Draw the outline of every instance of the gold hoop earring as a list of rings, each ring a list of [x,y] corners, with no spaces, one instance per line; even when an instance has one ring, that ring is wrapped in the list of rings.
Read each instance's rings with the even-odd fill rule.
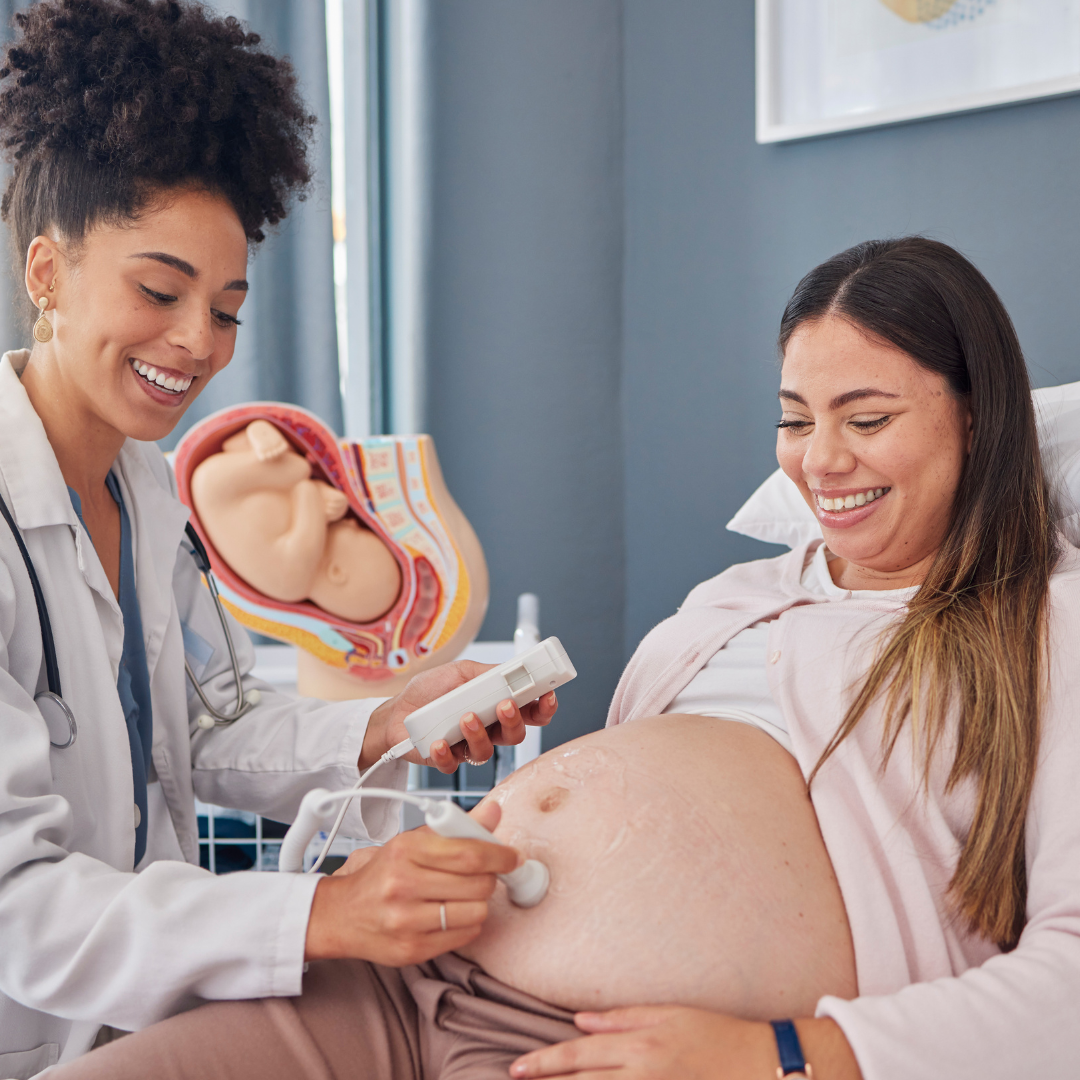
[[[53,329],[50,322],[45,317],[45,312],[49,303],[48,297],[43,296],[36,301],[41,313],[33,328],[33,335],[35,340],[40,343],[47,343],[53,336]]]

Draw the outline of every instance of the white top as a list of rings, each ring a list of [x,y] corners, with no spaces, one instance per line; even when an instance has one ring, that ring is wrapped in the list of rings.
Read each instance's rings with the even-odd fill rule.
[[[665,713],[709,716],[750,724],[767,733],[791,753],[792,747],[786,719],[770,692],[767,675],[768,647],[770,620],[756,622],[733,637],[719,650],[665,709]],[[865,597],[908,599],[917,591],[915,587],[896,590],[844,590],[833,582],[828,565],[836,556],[822,543],[804,569],[801,584],[809,591],[833,601]]]

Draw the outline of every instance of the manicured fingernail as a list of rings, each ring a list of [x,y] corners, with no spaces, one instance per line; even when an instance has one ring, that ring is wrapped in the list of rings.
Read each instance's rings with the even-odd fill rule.
[[[512,717],[514,709],[513,701],[507,701],[502,703],[499,707],[499,711],[503,716]]]
[[[482,725],[475,714],[468,714],[468,715],[464,722],[464,726],[469,730],[475,733],[479,731]]]
[[[510,1068],[510,1075],[517,1077],[521,1077],[526,1075],[527,1070],[525,1065],[515,1063]]]
[[[449,750],[449,745],[445,740],[441,740],[433,745],[432,748],[433,753],[439,755],[445,755]]]
[[[557,698],[554,690],[547,695],[547,701],[548,705],[554,707],[557,703]]]

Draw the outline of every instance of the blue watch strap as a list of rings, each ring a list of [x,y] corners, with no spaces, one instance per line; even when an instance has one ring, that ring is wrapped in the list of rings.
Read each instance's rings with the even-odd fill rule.
[[[807,1066],[795,1026],[791,1020],[770,1021],[775,1034],[780,1061],[781,1076],[786,1076],[792,1073],[805,1073]]]

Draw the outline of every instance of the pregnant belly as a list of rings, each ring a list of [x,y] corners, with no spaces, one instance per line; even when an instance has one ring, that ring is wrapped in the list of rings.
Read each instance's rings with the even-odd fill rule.
[[[495,835],[548,865],[552,877],[548,896],[533,910],[513,907],[500,885],[482,935],[462,952],[506,984],[569,1010],[666,1003],[702,1006],[753,1019],[810,1014],[823,993],[851,997],[856,993],[852,944],[842,899],[796,761],[767,735],[744,724],[702,717],[667,715],[598,731],[550,751],[500,785],[489,797],[500,802],[503,816]]]

